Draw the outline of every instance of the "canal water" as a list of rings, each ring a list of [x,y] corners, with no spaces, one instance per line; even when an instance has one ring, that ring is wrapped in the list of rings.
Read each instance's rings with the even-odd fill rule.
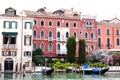
[[[80,74],[76,73],[78,74],[74,73],[54,73],[51,75],[45,75],[38,73],[28,73],[24,76],[21,74],[17,74],[13,73],[15,74],[9,73],[1,73],[0,76],[0,80],[120,80],[120,72],[108,72],[103,75],[84,75]]]

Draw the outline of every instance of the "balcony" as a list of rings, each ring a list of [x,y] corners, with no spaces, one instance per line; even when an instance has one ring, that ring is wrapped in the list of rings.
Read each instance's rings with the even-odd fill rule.
[[[2,47],[2,49],[17,49],[17,48],[16,44],[3,44]]]
[[[60,38],[57,38],[57,41],[60,41]]]
[[[57,50],[57,54],[60,54],[60,50]]]
[[[54,38],[50,37],[48,39],[49,42],[53,41],[53,39]]]

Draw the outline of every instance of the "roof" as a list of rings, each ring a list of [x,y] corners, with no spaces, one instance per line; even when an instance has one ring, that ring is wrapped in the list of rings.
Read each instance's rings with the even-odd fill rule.
[[[39,17],[52,18],[59,18],[72,19],[80,19],[80,15],[76,16],[74,16],[73,14],[63,13],[66,11],[61,10],[57,10],[53,12],[45,12],[45,15],[44,13],[42,14],[36,11],[24,10],[23,11],[27,17]],[[64,14],[62,15],[58,15],[54,13],[58,12],[59,13],[60,12]]]
[[[120,20],[118,18],[114,18],[110,20],[103,20],[99,22],[97,22],[98,27],[99,26],[107,26],[116,27],[120,27]]]

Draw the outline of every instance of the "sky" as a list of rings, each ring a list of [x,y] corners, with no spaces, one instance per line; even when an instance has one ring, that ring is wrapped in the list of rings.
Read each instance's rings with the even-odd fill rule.
[[[54,12],[54,11],[62,8],[67,9],[75,8],[74,9],[74,11],[81,12],[83,14],[87,15],[91,15],[96,16],[96,20],[98,20],[99,21],[104,19],[105,20],[110,20],[116,17],[116,18],[120,19],[120,1],[118,0],[0,0],[0,13],[4,12],[5,9],[9,7],[12,7],[18,11],[16,12],[21,12],[23,10],[31,10],[36,11],[41,8],[44,7],[46,7],[46,11],[50,12]]]

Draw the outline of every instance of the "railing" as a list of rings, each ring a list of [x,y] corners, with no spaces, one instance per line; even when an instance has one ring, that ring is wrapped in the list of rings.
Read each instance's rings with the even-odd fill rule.
[[[60,50],[57,50],[57,54],[60,54]]]
[[[51,36],[50,38],[49,36],[48,41],[52,41],[53,40]]]
[[[4,49],[16,49],[16,47],[17,49],[16,44],[3,44],[2,47]]]

